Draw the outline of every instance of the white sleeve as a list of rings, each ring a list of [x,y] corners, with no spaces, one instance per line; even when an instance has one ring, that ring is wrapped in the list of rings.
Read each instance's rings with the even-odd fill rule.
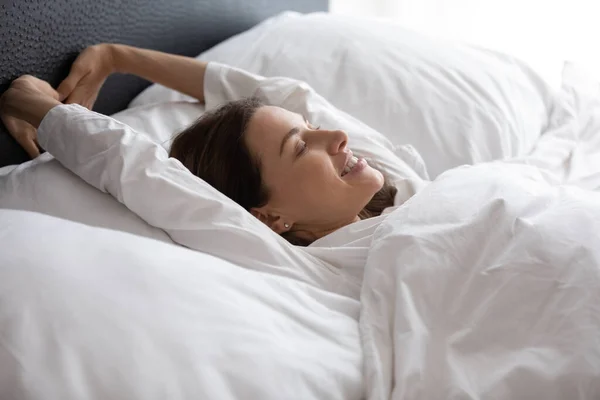
[[[240,69],[226,65],[214,62],[210,62],[207,66],[204,81],[204,94],[206,109],[212,109],[231,101],[254,96],[260,98],[265,104],[283,107],[288,109],[289,98],[297,89],[306,90],[311,90],[305,83],[290,78],[280,77],[265,77]],[[300,100],[305,103],[310,100],[307,96],[303,96]]]
[[[396,177],[418,180],[422,178],[410,166],[402,157],[402,154],[394,154],[392,143],[384,136],[359,120],[338,109],[317,93],[307,83],[290,78],[280,77],[264,77],[236,68],[214,62],[210,62],[207,67],[204,80],[206,109],[210,109],[231,101],[247,97],[256,96],[266,104],[281,107],[304,116],[314,125],[319,125],[326,129],[340,129],[346,131],[351,139],[351,146],[357,153],[373,162],[383,170],[388,171]]]
[[[165,149],[142,134],[112,118],[88,110],[76,104],[55,106],[45,117],[38,130],[39,144],[66,167],[91,185],[104,192],[108,192],[149,224],[164,230],[177,243],[222,258],[244,267],[296,279],[336,293],[343,285],[337,273],[328,265],[302,251],[298,251],[245,210],[186,169],[177,159],[169,158]]]

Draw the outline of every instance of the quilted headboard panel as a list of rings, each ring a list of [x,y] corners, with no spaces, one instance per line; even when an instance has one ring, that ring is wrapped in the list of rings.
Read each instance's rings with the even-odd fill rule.
[[[121,43],[184,55],[196,55],[233,35],[246,30],[266,18],[286,10],[302,12],[324,11],[328,10],[328,0],[122,0],[0,0],[0,94],[4,92],[14,78],[27,73],[49,81],[55,88],[68,73],[69,66],[81,50],[90,45],[103,42]],[[115,75],[108,79],[97,100],[94,110],[108,115],[121,110],[140,92],[147,86],[148,82],[132,76]],[[7,133],[0,123],[0,167],[20,163],[28,159],[26,154]]]

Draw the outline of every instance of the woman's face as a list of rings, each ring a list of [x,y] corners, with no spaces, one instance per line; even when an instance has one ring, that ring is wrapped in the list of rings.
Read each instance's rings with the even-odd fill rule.
[[[363,158],[357,161],[348,147],[348,137],[345,132],[338,130],[326,130],[313,126],[301,116],[281,108],[272,106],[263,106],[256,111],[249,122],[245,137],[245,141],[253,156],[259,160],[262,178],[270,194],[269,201],[265,206],[252,209],[252,213],[278,233],[290,230],[309,232],[319,237],[358,220],[358,214],[384,184],[383,174],[367,165]]]

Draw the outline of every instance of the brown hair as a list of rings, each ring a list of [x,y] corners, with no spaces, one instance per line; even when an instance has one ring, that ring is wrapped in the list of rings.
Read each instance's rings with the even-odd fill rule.
[[[259,99],[252,97],[227,103],[217,109],[204,113],[197,121],[177,135],[172,144],[169,155],[177,159],[193,173],[249,211],[253,208],[263,206],[268,202],[269,192],[262,180],[259,161],[253,158],[246,144],[244,137],[248,124],[257,109],[264,105]],[[381,190],[376,193],[371,200],[359,214],[360,219],[364,219],[380,215],[385,208],[393,205],[397,189],[386,182]],[[281,235],[292,244],[306,246],[316,239],[300,235],[295,232],[286,232]]]

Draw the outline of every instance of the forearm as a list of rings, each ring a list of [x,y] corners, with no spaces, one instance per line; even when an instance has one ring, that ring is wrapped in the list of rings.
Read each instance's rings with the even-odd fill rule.
[[[132,74],[139,76],[152,82],[160,84],[195,98],[204,103],[204,79],[207,63],[193,58],[118,44],[112,44],[111,46],[116,72]]]

